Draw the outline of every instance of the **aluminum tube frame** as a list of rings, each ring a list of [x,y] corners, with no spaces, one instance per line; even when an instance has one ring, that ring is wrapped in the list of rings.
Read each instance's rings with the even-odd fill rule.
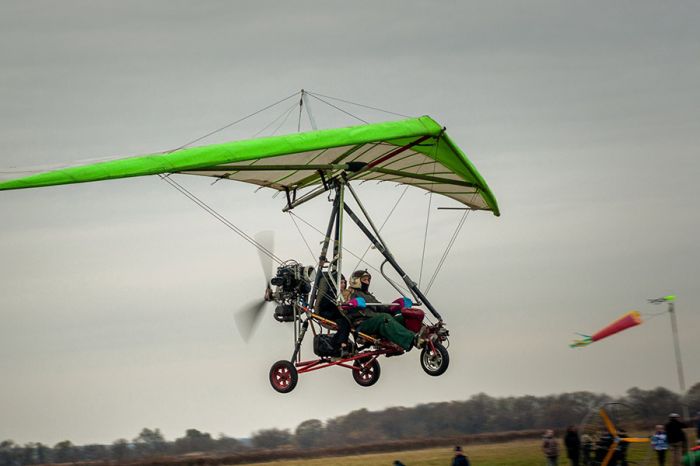
[[[346,203],[344,209],[345,211],[365,235],[373,244],[395,270],[400,275],[411,291],[430,311],[439,321],[442,321],[442,317],[429,301],[425,295],[421,292],[416,283],[412,281],[405,271],[402,269],[384,243],[378,240]]]
[[[322,274],[321,274],[323,266],[328,262],[327,254],[333,230],[339,210],[339,201],[337,197],[334,201],[326,233],[321,250],[317,267],[317,272],[314,280],[314,284],[309,302],[312,309],[315,309],[316,300],[319,286]]]

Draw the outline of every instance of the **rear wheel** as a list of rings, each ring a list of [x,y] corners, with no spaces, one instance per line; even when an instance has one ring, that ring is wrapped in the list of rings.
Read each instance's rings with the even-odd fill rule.
[[[277,392],[284,393],[289,393],[294,389],[298,381],[298,373],[295,367],[291,362],[284,360],[280,360],[273,364],[269,373],[269,379],[272,386]]]
[[[428,375],[435,376],[440,376],[446,371],[449,365],[449,355],[447,349],[441,344],[437,342],[433,343],[434,351],[428,343],[422,350],[420,358],[420,362],[423,369]]]
[[[354,379],[356,383],[364,387],[368,387],[375,384],[378,380],[381,372],[379,362],[375,359],[368,363],[368,359],[358,359],[354,361],[352,373]]]

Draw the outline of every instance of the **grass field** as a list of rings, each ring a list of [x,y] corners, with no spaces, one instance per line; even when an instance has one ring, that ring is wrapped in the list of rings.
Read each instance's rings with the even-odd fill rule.
[[[294,466],[308,465],[313,466],[329,465],[348,466],[391,466],[394,460],[400,460],[407,466],[450,466],[453,453],[450,448],[446,448],[419,450],[394,453],[387,453],[339,457],[330,457],[315,459],[280,461],[264,463],[257,463],[257,465]],[[512,442],[492,444],[481,444],[465,446],[465,453],[469,458],[472,466],[522,466],[545,465],[545,460],[540,450],[541,440],[522,440]],[[559,464],[563,466],[569,464],[565,456],[560,458]]]
[[[388,453],[384,453],[337,457],[328,457],[313,459],[276,461],[254,464],[269,466],[318,466],[325,465],[352,466],[392,466],[394,461],[398,459],[408,466],[450,466],[453,455],[451,447]],[[465,454],[469,457],[471,466],[534,466],[545,465],[545,460],[540,448],[541,444],[541,439],[533,439],[499,443],[464,445]],[[631,465],[648,464],[656,464],[651,457],[649,444],[636,444],[629,449],[628,459]],[[558,465],[567,466],[571,463],[567,459],[562,439],[558,439],[561,453]]]

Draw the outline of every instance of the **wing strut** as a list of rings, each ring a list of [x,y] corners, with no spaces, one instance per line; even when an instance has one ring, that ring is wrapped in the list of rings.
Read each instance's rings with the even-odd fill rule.
[[[284,207],[282,212],[286,212],[318,196],[328,190],[328,185],[336,185],[342,178],[346,182],[358,177],[362,173],[373,168],[377,165],[384,162],[432,137],[431,135],[425,135],[409,143],[390,152],[384,156],[370,163],[359,168],[355,171],[350,173],[344,171],[331,178],[326,185],[317,188],[301,197],[290,205]]]
[[[404,281],[411,291],[418,304],[423,303],[438,320],[442,322],[442,317],[421,291],[418,286],[399,265],[382,239],[367,212],[349,183],[347,187],[369,223],[376,236],[363,223],[346,203],[344,209],[353,221],[373,244]]]

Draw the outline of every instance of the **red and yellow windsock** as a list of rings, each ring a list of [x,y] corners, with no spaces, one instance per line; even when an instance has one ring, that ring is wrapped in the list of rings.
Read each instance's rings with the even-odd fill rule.
[[[634,326],[641,324],[642,320],[638,311],[630,311],[591,336],[583,335],[584,339],[575,340],[569,347],[579,347],[586,346],[594,342],[615,334]]]

